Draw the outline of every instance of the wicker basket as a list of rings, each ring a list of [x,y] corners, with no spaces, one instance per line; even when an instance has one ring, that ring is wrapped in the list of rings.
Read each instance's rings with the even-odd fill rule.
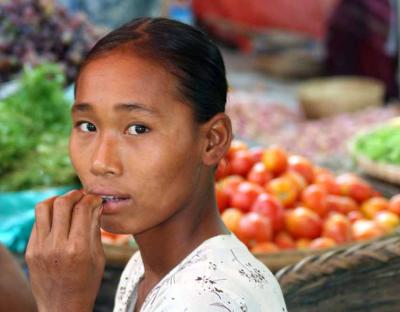
[[[375,162],[364,156],[357,154],[359,155],[353,155],[356,161],[358,166],[367,174],[373,177],[392,183],[400,185],[400,166],[393,165]]]
[[[322,311],[326,312],[335,311],[400,311],[399,283],[400,279],[400,233],[397,232],[389,236],[363,243],[326,252],[322,254],[308,257],[294,265],[282,269],[276,275],[282,288],[289,311],[304,312]]]
[[[278,78],[286,79],[299,78],[308,78],[318,76],[322,71],[322,67],[321,62],[312,55],[306,51],[300,50],[291,50],[287,51],[283,51],[278,53],[263,54],[257,55],[255,63],[256,69]]]
[[[360,77],[339,77],[315,79],[309,81],[303,84],[299,89],[299,100],[305,114],[309,118],[318,118],[325,117],[345,112],[351,112],[372,106],[378,106],[383,104],[384,95],[385,89],[383,83],[375,79]]]
[[[391,183],[395,184],[400,185],[400,166],[392,164],[383,163],[377,162],[365,156],[358,152],[355,147],[357,139],[361,136],[369,133],[383,126],[380,124],[367,131],[363,131],[356,134],[353,139],[350,140],[347,147],[348,150],[361,170],[370,176]],[[385,124],[391,124],[400,126],[400,118],[396,117],[387,121]]]

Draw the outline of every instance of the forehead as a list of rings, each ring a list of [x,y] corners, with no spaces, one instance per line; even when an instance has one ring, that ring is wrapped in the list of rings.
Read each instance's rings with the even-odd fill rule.
[[[178,96],[177,79],[163,67],[155,62],[144,58],[135,56],[122,51],[115,51],[103,56],[90,60],[82,70],[77,80],[76,97],[76,101],[91,102],[124,102],[128,101],[142,102],[152,104],[161,100],[178,100]]]

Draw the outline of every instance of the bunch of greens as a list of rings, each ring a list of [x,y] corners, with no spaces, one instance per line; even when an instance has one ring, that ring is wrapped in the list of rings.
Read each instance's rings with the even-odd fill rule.
[[[392,123],[378,128],[356,138],[354,145],[355,151],[375,161],[385,163],[391,164],[400,165],[400,125]]]
[[[40,187],[73,184],[77,182],[74,172],[69,160],[67,147],[70,128],[69,105],[64,96],[63,88],[64,82],[64,76],[60,68],[53,64],[45,64],[32,69],[25,69],[21,78],[18,82],[18,89],[12,94],[0,101],[0,191],[12,191]]]

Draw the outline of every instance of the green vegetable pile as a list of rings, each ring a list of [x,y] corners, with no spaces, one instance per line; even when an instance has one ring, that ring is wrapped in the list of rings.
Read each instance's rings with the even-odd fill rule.
[[[45,64],[32,69],[25,69],[15,92],[0,101],[0,191],[13,191],[45,187],[77,184],[77,179],[68,157],[68,138],[70,130],[70,107],[64,96],[63,86],[65,78],[60,67],[54,64]]]
[[[378,128],[363,135],[361,135],[355,139],[354,146],[355,152],[363,155],[374,161],[389,164],[400,165],[400,125],[393,123]]]

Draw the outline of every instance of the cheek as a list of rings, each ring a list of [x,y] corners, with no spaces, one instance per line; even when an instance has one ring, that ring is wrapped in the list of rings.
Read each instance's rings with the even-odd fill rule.
[[[154,144],[149,150],[142,162],[138,164],[131,163],[130,170],[132,177],[136,176],[136,179],[140,198],[147,202],[151,205],[155,202],[159,205],[173,206],[173,202],[180,202],[192,192],[195,187],[199,169],[199,161],[194,144],[186,144],[157,145],[160,148],[154,148]]]
[[[69,143],[69,153],[72,165],[75,169],[76,173],[81,180],[84,178],[85,168],[87,172],[88,164],[88,157],[86,156],[87,152],[85,149],[86,145],[82,144],[80,144],[76,138],[72,135],[71,135]]]

